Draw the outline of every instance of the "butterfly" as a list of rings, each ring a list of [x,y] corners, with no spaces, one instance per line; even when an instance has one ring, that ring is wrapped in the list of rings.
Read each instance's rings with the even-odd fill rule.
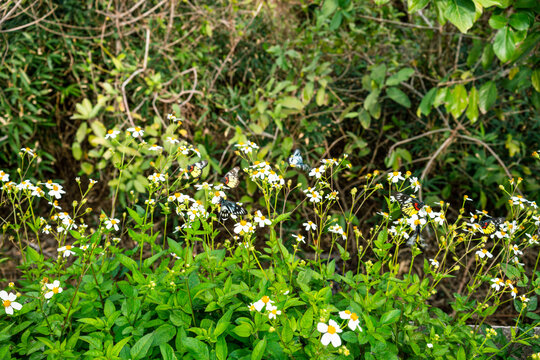
[[[410,216],[417,214],[423,207],[425,203],[413,197],[401,192],[397,192],[391,195],[400,203],[401,209],[405,215]]]
[[[198,178],[201,174],[203,169],[208,165],[208,161],[204,160],[203,161],[197,162],[188,166],[186,169],[187,172],[190,173],[193,178]]]
[[[408,241],[407,241],[406,245],[410,247],[416,242],[417,242],[419,246],[423,249],[427,248],[427,244],[424,239],[421,235],[421,226],[417,225],[414,232],[413,236],[409,237]]]
[[[224,221],[228,220],[231,214],[232,215],[238,216],[239,215],[243,215],[247,214],[246,210],[239,205],[231,201],[226,200],[222,198],[220,201],[220,205],[221,209],[219,215],[219,221],[223,220]]]
[[[223,183],[230,188],[235,188],[239,185],[240,181],[239,176],[239,172],[240,168],[238,167],[234,167],[233,169],[226,173],[222,180]]]
[[[494,218],[484,219],[479,222],[479,224],[481,228],[483,233],[487,235],[491,234],[497,231],[501,225],[505,222],[505,218],[500,217],[498,218]]]
[[[310,170],[311,168],[309,165],[305,164],[301,155],[301,151],[299,149],[295,149],[297,150],[294,150],[292,156],[290,156],[287,160],[290,166],[293,167],[297,167],[306,172]]]

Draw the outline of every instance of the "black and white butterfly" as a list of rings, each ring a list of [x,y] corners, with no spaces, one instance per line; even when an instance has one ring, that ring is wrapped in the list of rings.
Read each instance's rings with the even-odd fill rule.
[[[311,168],[309,165],[305,164],[301,155],[301,151],[299,149],[295,149],[297,150],[294,150],[292,155],[288,158],[288,162],[291,167],[297,167],[304,171],[308,172]]]
[[[208,161],[204,160],[203,161],[197,162],[187,166],[186,171],[194,178],[199,178],[201,174],[203,169],[208,165]]]
[[[501,217],[497,218],[492,218],[484,219],[479,222],[479,224],[484,234],[489,235],[499,230],[500,226],[505,223],[505,218]]]
[[[222,180],[223,183],[230,188],[236,188],[239,184],[240,183],[239,172],[240,168],[238,167],[234,167],[233,169],[226,173]]]
[[[410,236],[406,244],[407,246],[412,247],[415,242],[423,249],[427,248],[427,244],[424,239],[421,235],[421,230],[422,230],[420,225],[417,225],[415,229],[414,234]]]
[[[410,216],[417,214],[420,210],[424,207],[425,203],[409,195],[399,192],[397,192],[392,194],[395,200],[399,202],[402,211],[405,215]]]
[[[246,210],[239,205],[231,201],[222,198],[220,201],[220,206],[219,221],[226,221],[232,215],[238,216],[241,215],[245,215],[247,214]]]

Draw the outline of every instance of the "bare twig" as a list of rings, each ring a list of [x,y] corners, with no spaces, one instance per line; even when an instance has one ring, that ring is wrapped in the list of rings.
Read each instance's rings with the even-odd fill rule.
[[[0,30],[0,33],[4,33],[16,31],[29,27],[33,25],[37,24],[56,11],[57,8],[55,6],[54,8],[42,17],[31,22],[14,28],[4,30]]]
[[[1,27],[2,23],[6,21],[11,15],[19,6],[23,0],[19,0],[13,7],[13,8],[8,11],[0,20],[0,25]]]
[[[131,74],[124,82],[121,87],[124,105],[128,115],[128,118],[132,126],[134,126],[133,118],[132,117],[127,99],[125,88],[130,81],[136,76],[140,73],[146,70],[147,64],[149,47],[150,37],[150,30],[148,27],[146,30],[146,39],[144,59],[142,68],[138,69]]]
[[[396,142],[389,148],[388,153],[388,157],[396,147],[412,141],[414,141],[423,137],[431,135],[436,133],[443,132],[447,132],[452,130],[449,128],[445,128],[441,129],[438,129],[429,131],[411,138]]]

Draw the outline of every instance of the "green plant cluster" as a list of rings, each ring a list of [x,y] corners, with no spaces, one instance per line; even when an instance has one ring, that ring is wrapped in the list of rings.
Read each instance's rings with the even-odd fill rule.
[[[120,178],[125,164],[140,160],[146,150],[153,153],[153,167],[142,198],[134,197],[120,217],[102,212],[96,224],[86,223],[94,217],[86,202],[97,182],[91,180],[86,188],[77,177],[81,199],[71,199],[71,208],[62,208],[54,201],[64,197],[62,186],[52,180],[33,183],[25,171],[0,171],[2,186],[0,205],[13,210],[3,219],[3,234],[21,253],[21,278],[0,292],[5,314],[0,316],[0,354],[3,359],[281,359],[285,358],[304,359],[505,359],[522,356],[525,349],[540,352],[540,341],[533,331],[540,322],[537,312],[540,283],[538,230],[540,217],[536,203],[517,194],[521,178],[499,188],[512,205],[508,220],[491,219],[483,211],[468,215],[461,206],[462,217],[452,224],[445,219],[451,205],[444,202],[431,206],[412,197],[422,186],[410,173],[393,172],[383,179],[378,171],[367,175],[362,186],[342,193],[334,187],[342,173],[351,166],[346,157],[321,159],[322,166],[299,168],[297,159],[275,164],[265,161],[267,153],[252,141],[234,144],[244,165],[242,180],[249,178],[263,195],[260,201],[234,205],[248,210],[248,214],[223,220],[224,200],[233,201],[234,190],[208,181],[206,168],[195,172],[193,165],[178,169],[172,162],[192,164],[203,155],[194,147],[168,138],[164,141],[149,137],[137,126],[125,133],[110,131],[108,140],[120,147],[139,149],[137,154],[127,151],[120,158]],[[389,212],[379,212],[380,221],[368,234],[363,234],[352,222],[371,196],[386,197]],[[429,304],[447,279],[465,279],[462,289],[453,296],[451,314]],[[489,317],[507,304],[513,304],[515,316],[510,339],[488,325]],[[302,209],[292,196],[296,192],[313,214],[300,228],[291,228],[291,217]],[[434,258],[423,257],[421,235],[430,230],[436,238],[427,245],[437,250]],[[19,169],[28,169],[40,157],[30,148],[23,152]],[[349,213],[339,209],[338,197],[348,197],[354,209]],[[537,254],[533,268],[520,262],[525,253]],[[56,257],[41,245],[49,238],[58,246]],[[410,262],[403,268],[398,254],[409,247]],[[50,209],[48,220],[35,214],[39,207]],[[173,122],[173,133],[180,131],[175,116],[168,116]],[[295,176],[302,171],[309,172],[302,178]]]
[[[223,150],[248,135],[279,161],[286,158],[294,147],[308,148],[307,158],[350,153],[353,166],[347,185],[354,186],[357,177],[375,169],[397,170],[405,166],[422,179],[430,192],[446,200],[468,194],[480,200],[483,208],[501,208],[505,204],[496,187],[507,178],[522,176],[525,190],[538,194],[538,165],[527,157],[539,142],[540,73],[538,69],[538,2],[533,0],[458,0],[358,1],[342,0],[294,1],[281,3],[220,1],[181,2],[150,0],[132,7],[127,3],[64,1],[60,2],[23,0],[4,4],[0,27],[5,50],[0,62],[1,158],[6,168],[15,166],[9,154],[39,144],[44,151],[38,174],[49,174],[69,160],[84,173],[109,183],[113,161],[100,146],[104,128],[126,129],[136,122],[148,132],[164,126],[162,115],[172,108],[188,122],[184,136],[210,157],[220,160],[210,164],[218,172],[234,158]],[[122,193],[141,192],[145,184],[140,175],[149,168],[148,162],[130,164],[129,181],[123,184]],[[46,140],[58,134],[57,143]]]

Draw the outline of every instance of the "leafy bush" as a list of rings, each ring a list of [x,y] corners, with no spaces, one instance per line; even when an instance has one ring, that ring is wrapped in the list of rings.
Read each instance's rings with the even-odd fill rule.
[[[301,155],[276,164],[264,161],[266,152],[252,142],[235,144],[247,181],[255,185],[262,195],[259,201],[236,205],[231,197],[235,190],[216,183],[202,182],[209,169],[202,164],[178,168],[176,164],[191,164],[202,155],[192,146],[169,138],[161,142],[136,127],[125,133],[111,131],[107,139],[119,149],[128,149],[120,154],[118,189],[127,164],[141,162],[146,155],[152,158],[143,198],[134,197],[120,217],[102,212],[94,226],[85,222],[97,218],[86,204],[96,181],[90,181],[86,188],[78,178],[81,194],[68,210],[59,208],[54,201],[64,196],[62,186],[52,181],[32,183],[17,172],[2,172],[2,206],[12,208],[11,215],[3,218],[3,232],[21,252],[21,278],[0,293],[6,313],[1,319],[0,353],[3,359],[15,358],[202,359],[360,358],[373,359],[422,358],[429,359],[508,358],[521,352],[511,345],[518,343],[540,352],[538,337],[531,332],[540,322],[536,309],[540,286],[537,245],[540,220],[536,203],[515,194],[522,179],[512,180],[500,189],[511,205],[508,220],[488,217],[483,211],[467,215],[464,208],[469,199],[464,197],[458,221],[450,224],[445,217],[451,205],[442,201],[433,207],[410,196],[421,188],[417,178],[396,171],[383,178],[378,171],[366,175],[362,186],[343,193],[334,188],[342,172],[351,166],[346,156],[321,160],[322,165],[311,168]],[[370,197],[385,197],[389,208],[367,234],[352,224]],[[512,303],[517,313],[510,340],[485,323],[506,303]],[[462,290],[454,295],[450,314],[430,304],[446,279],[463,279]],[[289,200],[296,193],[313,212],[312,218],[302,218],[304,229],[291,228],[293,217],[303,207]],[[41,245],[51,236],[57,245],[58,257],[50,254]],[[534,269],[519,262],[526,252],[537,253]],[[352,206],[349,213],[339,209],[339,197],[348,197]],[[21,153],[23,163],[39,158],[32,149]],[[436,241],[423,245],[422,233],[433,232]],[[50,220],[37,216],[38,208],[50,208]],[[422,245],[436,250],[433,259],[423,256]],[[178,121],[171,125],[171,134],[179,133]],[[408,246],[406,264],[400,255]],[[19,176],[18,184],[9,180]]]

